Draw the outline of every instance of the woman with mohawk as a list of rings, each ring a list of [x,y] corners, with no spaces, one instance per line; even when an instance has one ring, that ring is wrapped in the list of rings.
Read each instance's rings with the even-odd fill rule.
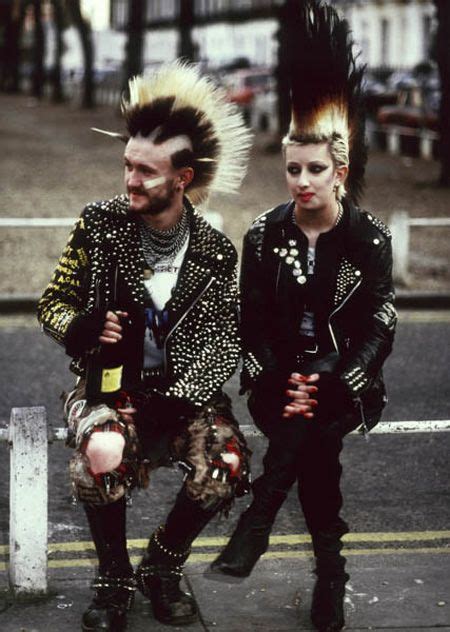
[[[211,190],[236,191],[244,175],[250,139],[239,115],[216,88],[193,67],[176,62],[161,68],[151,79],[137,77],[130,81],[130,99],[122,106],[128,133],[104,132],[125,141],[124,178],[127,194],[87,206],[73,231],[51,281],[39,304],[39,319],[44,330],[65,347],[73,360],[71,368],[80,377],[75,390],[68,396],[65,408],[74,455],[70,465],[73,487],[85,510],[100,563],[94,599],[82,617],[83,631],[124,630],[136,587],[151,601],[155,617],[164,623],[184,626],[198,618],[195,599],[180,589],[183,565],[189,555],[192,541],[219,510],[226,510],[235,495],[247,492],[249,454],[222,386],[236,369],[240,353],[237,317],[236,252],[230,241],[206,222],[192,205],[205,200]],[[155,530],[135,574],[131,566],[126,545],[126,493],[135,486],[147,486],[149,469],[176,462],[185,473],[184,484],[163,526]],[[95,388],[93,361],[97,349],[106,354],[115,348],[120,350],[120,367],[102,373],[100,390]]]
[[[387,228],[373,215],[359,209],[356,203],[361,190],[366,156],[364,144],[364,121],[360,106],[361,69],[356,66],[347,24],[326,4],[291,0],[285,5],[292,34],[287,40],[292,109],[290,128],[282,143],[288,189],[292,199],[257,218],[245,237],[241,276],[243,361],[242,392],[250,392],[249,409],[257,425],[270,440],[263,462],[263,474],[253,483],[253,502],[241,517],[227,546],[212,564],[213,571],[241,577],[248,576],[261,555],[267,550],[271,528],[291,486],[297,481],[298,496],[313,543],[317,577],[310,611],[314,626],[322,632],[340,630],[344,625],[343,602],[347,580],[341,538],[349,529],[340,515],[342,500],[340,489],[341,466],[339,460],[344,435],[358,426],[365,432],[377,423],[386,400],[381,368],[392,347],[396,318],[393,300],[391,239]]]

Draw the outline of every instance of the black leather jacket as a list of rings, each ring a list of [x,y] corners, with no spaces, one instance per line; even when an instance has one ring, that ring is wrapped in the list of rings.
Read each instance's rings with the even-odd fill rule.
[[[391,240],[389,229],[377,218],[345,201],[343,219],[334,229],[319,236],[316,247],[315,284],[311,292],[324,349],[339,352],[338,377],[351,397],[358,412],[358,419],[369,429],[375,425],[387,400],[382,375],[382,365],[391,351],[397,317],[394,305]],[[308,243],[306,237],[292,222],[293,201],[268,211],[256,219],[245,237],[241,278],[242,310],[242,335],[244,362],[241,378],[242,390],[253,389],[264,374],[294,370],[293,348],[299,328],[299,318],[302,313],[302,286],[293,273],[296,265],[302,272],[305,268]]]
[[[67,353],[74,358],[71,365],[71,370],[82,377],[85,372],[86,350],[82,348],[80,337],[75,335],[83,319],[94,312],[97,303],[106,307],[112,292],[110,285],[116,270],[111,271],[112,262],[117,269],[119,280],[120,308],[130,313],[133,324],[128,333],[125,370],[130,384],[139,375],[143,365],[144,316],[143,263],[137,219],[130,213],[128,199],[122,195],[110,200],[94,203],[86,207],[74,228],[50,282],[38,305],[38,317],[43,330],[66,348]],[[231,242],[221,233],[210,226],[185,199],[190,221],[190,235],[188,247],[173,295],[167,305],[169,313],[169,329],[164,342],[164,372],[167,383],[166,397],[183,400],[198,406],[205,404],[218,392],[237,367],[240,355],[238,327],[237,254]]]

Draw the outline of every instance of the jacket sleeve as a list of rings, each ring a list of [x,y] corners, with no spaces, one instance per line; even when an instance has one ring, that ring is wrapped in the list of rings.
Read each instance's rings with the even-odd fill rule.
[[[357,398],[371,387],[374,380],[392,349],[397,319],[397,315],[394,304],[394,291],[392,279],[392,250],[390,237],[385,236],[378,247],[372,248],[365,265],[365,280],[362,287],[360,301],[361,309],[359,314],[355,314],[356,318],[363,318],[363,328],[364,332],[355,349],[348,357],[342,370],[340,377],[350,392],[353,398]]]
[[[238,311],[239,307],[237,281],[237,255],[235,254],[233,261],[226,271],[219,276],[213,287],[214,295],[212,302],[214,307],[202,336],[208,340],[189,367],[169,388],[165,395],[174,398],[181,399],[196,406],[204,405],[222,388],[224,384],[236,371],[240,356],[240,342],[238,328]]]
[[[268,305],[267,280],[263,272],[261,258],[261,248],[263,236],[263,230],[251,228],[245,236],[244,240],[240,280],[241,296],[241,330],[243,353],[243,367],[241,375],[241,393],[254,386],[262,375],[276,370],[276,362],[275,357],[267,341],[267,319],[271,312]]]
[[[85,280],[88,273],[88,259],[83,214],[75,225],[72,231],[51,279],[38,304],[37,316],[43,330],[59,343],[66,346],[68,336],[76,321],[83,313],[86,301],[86,284]]]

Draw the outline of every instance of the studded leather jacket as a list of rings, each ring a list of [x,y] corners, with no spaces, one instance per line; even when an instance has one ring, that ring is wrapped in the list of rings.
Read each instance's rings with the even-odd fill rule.
[[[169,317],[168,330],[164,344],[164,371],[167,397],[180,399],[197,406],[207,403],[219,390],[236,369],[240,355],[237,316],[238,295],[236,278],[237,256],[235,248],[225,236],[211,227],[185,199],[190,219],[190,235],[188,247],[173,295],[167,305]],[[71,370],[82,377],[85,372],[86,354],[66,347],[72,329],[83,315],[92,314],[99,302],[106,307],[112,293],[111,276],[119,277],[121,302],[119,308],[130,313],[132,324],[127,339],[127,360],[128,376],[139,376],[143,365],[143,343],[145,330],[143,273],[144,263],[140,245],[138,222],[130,213],[127,197],[122,195],[110,200],[87,205],[72,232],[51,280],[39,303],[38,316],[43,330],[65,347],[72,357]]]
[[[319,236],[316,247],[316,261],[313,286],[309,288],[309,302],[313,301],[320,341],[323,353],[337,351],[340,358],[337,369],[338,378],[353,401],[360,421],[370,428],[379,420],[382,408],[387,400],[382,375],[382,365],[391,351],[397,317],[394,305],[391,240],[388,228],[376,217],[345,202],[343,218],[335,228]],[[291,219],[294,205],[292,201],[268,211],[256,219],[244,239],[241,284],[242,335],[244,362],[241,380],[243,391],[253,389],[264,374],[295,371],[295,344],[309,281],[306,275],[308,240]]]

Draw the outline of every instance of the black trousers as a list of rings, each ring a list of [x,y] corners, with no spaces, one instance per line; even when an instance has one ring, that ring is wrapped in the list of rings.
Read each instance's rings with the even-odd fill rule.
[[[249,402],[249,408],[257,426],[262,430],[269,440],[268,448],[263,460],[264,472],[253,483],[255,502],[258,503],[258,496],[270,494],[272,490],[287,493],[296,481],[298,497],[309,532],[313,535],[322,532],[332,532],[339,536],[348,531],[347,525],[339,516],[342,505],[342,495],[340,489],[340,483],[342,468],[339,458],[343,443],[343,436],[338,423],[323,425],[314,419],[306,419],[300,416],[288,419],[282,417],[282,402],[277,398],[251,395]]]

